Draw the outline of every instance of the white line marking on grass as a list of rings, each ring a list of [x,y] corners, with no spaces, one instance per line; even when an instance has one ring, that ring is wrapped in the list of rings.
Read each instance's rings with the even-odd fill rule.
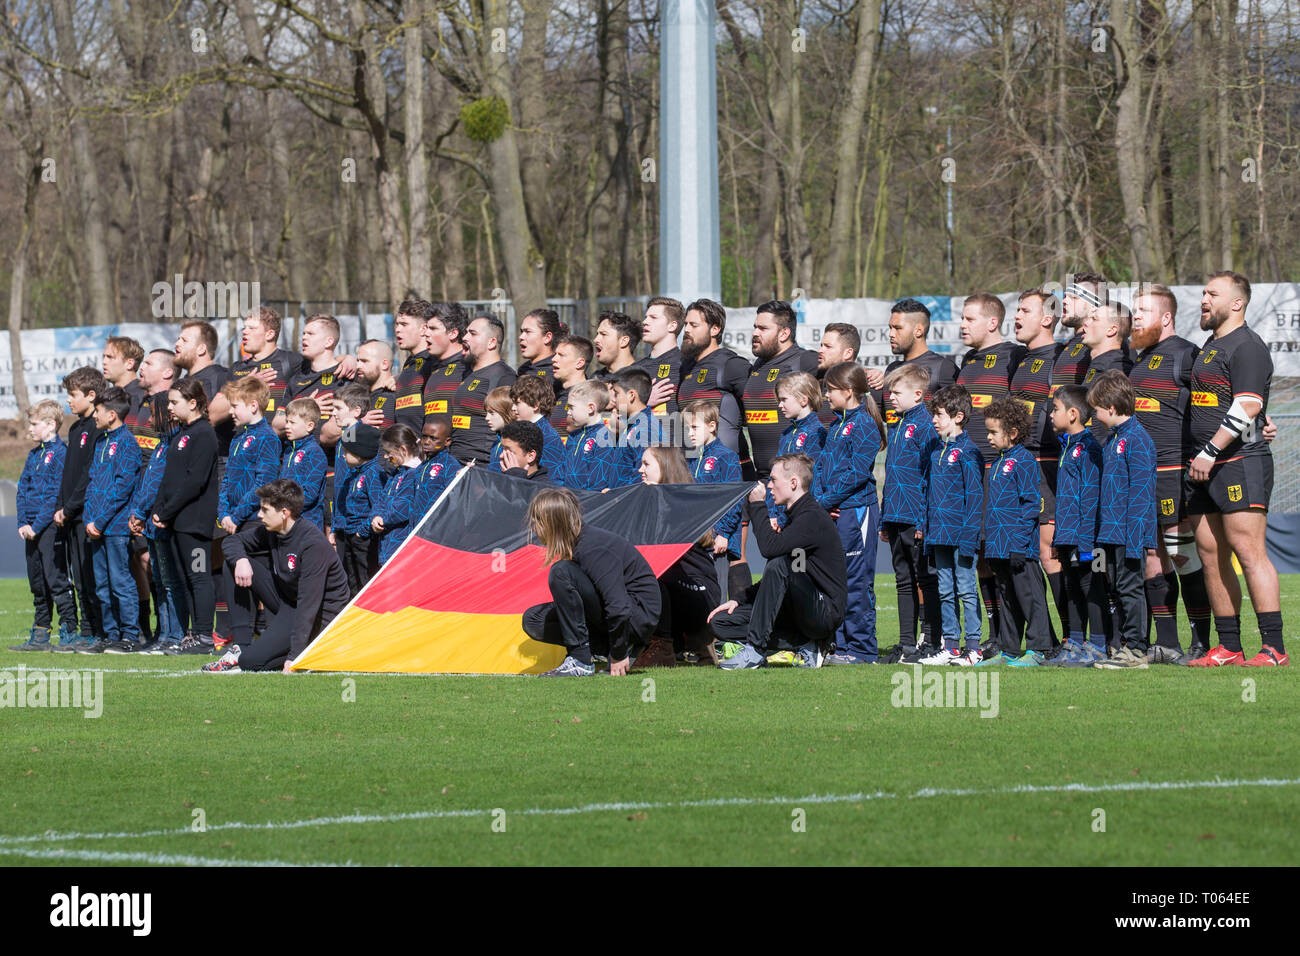
[[[566,816],[592,813],[643,810],[851,803],[885,799],[921,799],[951,796],[988,796],[1045,793],[1083,793],[1300,786],[1300,778],[1262,778],[1249,780],[1216,778],[1202,781],[1130,781],[1108,784],[1017,785],[1013,787],[986,789],[923,788],[909,794],[888,793],[883,791],[799,796],[737,797],[667,802],[638,801],[593,803],[569,807],[531,808],[506,812],[526,816]],[[491,816],[493,808],[433,810],[386,814],[354,814],[289,821],[247,822],[235,821],[207,825],[207,832],[231,830],[264,831],[289,830],[346,824],[386,823]],[[194,832],[186,828],[134,832],[60,833],[53,831],[31,835],[0,835],[0,853],[8,852],[5,848],[20,845],[85,840],[115,840],[187,835]]]
[[[358,866],[350,861],[343,863],[294,862],[275,860],[244,860],[204,857],[185,854],[167,854],[143,852],[120,852],[72,849],[33,849],[0,847],[0,854],[47,860],[83,860],[99,862],[134,862],[157,865],[244,867],[315,867]]]

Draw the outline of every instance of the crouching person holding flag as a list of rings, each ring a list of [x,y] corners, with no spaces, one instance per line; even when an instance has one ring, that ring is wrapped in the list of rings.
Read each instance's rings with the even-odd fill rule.
[[[768,653],[778,649],[777,639],[796,647],[796,666],[819,668],[845,616],[847,596],[846,562],[834,521],[809,493],[813,475],[813,461],[803,453],[775,457],[768,482],[774,504],[785,507],[787,519],[784,527],[777,531],[775,519],[769,519],[764,485],[756,484],[745,505],[751,531],[767,563],[761,582],[750,587],[739,600],[731,600],[714,609],[708,619],[719,640],[739,644],[741,650],[718,665],[726,670],[764,667]]]
[[[349,602],[348,580],[335,549],[317,526],[302,518],[303,491],[292,479],[276,479],[258,488],[260,522],[223,539],[222,546],[226,563],[232,568],[235,583],[252,606],[237,609],[251,618],[259,600],[267,613],[267,625],[255,642],[245,646],[235,645],[220,660],[202,666],[203,672],[218,673],[288,669],[310,642]],[[269,554],[269,566],[249,561],[249,553]]]
[[[580,506],[573,492],[563,488],[543,488],[531,499],[528,514],[530,529],[546,553],[545,562],[550,568],[548,582],[553,601],[528,608],[523,615],[522,629],[535,641],[565,646],[567,655],[560,666],[542,676],[591,676],[594,672],[591,652],[608,653],[611,676],[627,674],[632,650],[649,642],[661,613],[660,586],[651,568],[635,547],[616,535],[583,523]]]

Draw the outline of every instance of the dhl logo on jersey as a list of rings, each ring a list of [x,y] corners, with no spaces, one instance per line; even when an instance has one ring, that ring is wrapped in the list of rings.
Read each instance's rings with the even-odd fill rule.
[[[1034,411],[1035,407],[1035,401],[1028,399],[1017,399],[1020,403],[1026,407],[1030,412]]]
[[[432,400],[425,403],[425,415],[444,413],[447,411],[447,400]]]
[[[1214,393],[1208,392],[1192,391],[1192,404],[1197,406],[1206,407],[1217,407],[1219,404],[1218,397]]]
[[[1134,406],[1136,411],[1149,412],[1159,412],[1161,407],[1160,402],[1156,399],[1145,397],[1136,397]]]
[[[421,396],[415,395],[408,395],[397,398],[396,409],[402,409],[416,406],[421,400]]]
[[[452,418],[452,425],[454,429],[469,429],[471,426],[471,416],[465,415],[454,415]]]
[[[977,408],[981,408],[986,407],[992,403],[992,396],[987,394],[971,394],[972,407]]]
[[[775,410],[757,410],[746,412],[746,420],[747,424],[765,424],[776,423],[778,420],[778,412]]]

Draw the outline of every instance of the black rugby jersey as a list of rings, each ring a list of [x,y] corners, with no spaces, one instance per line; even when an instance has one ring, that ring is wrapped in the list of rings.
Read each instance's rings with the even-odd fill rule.
[[[516,371],[501,360],[482,368],[467,372],[452,398],[452,438],[449,452],[463,465],[473,458],[484,463],[488,459],[497,435],[488,427],[485,411],[485,397],[494,388],[512,385],[516,380]]]
[[[781,420],[774,384],[780,377],[797,372],[815,373],[817,369],[817,354],[793,344],[783,352],[769,360],[757,361],[750,367],[742,398],[752,466],[758,475],[767,475],[778,448],[781,434],[787,423]]]
[[[1054,392],[1063,385],[1075,385],[1082,384],[1090,363],[1091,351],[1083,342],[1080,334],[1076,333],[1061,349],[1056,361],[1051,382],[1051,391]]]
[[[1117,370],[1128,376],[1132,368],[1132,361],[1126,349],[1113,349],[1102,353],[1093,353],[1090,357],[1088,369],[1081,384],[1089,388],[1100,374],[1113,369]],[[1100,445],[1104,447],[1108,436],[1109,429],[1094,417],[1087,424]]]
[[[958,374],[957,365],[949,356],[931,351],[927,351],[911,360],[896,360],[886,367],[886,377],[896,369],[909,364],[915,364],[926,368],[930,375],[930,383],[923,397],[926,402],[933,397],[933,393],[944,386],[956,382]],[[883,388],[872,392],[888,429],[897,424],[901,417],[894,408],[887,391]]]
[[[1026,350],[1011,380],[1010,394],[1028,407],[1031,422],[1030,433],[1023,441],[1025,448],[1041,458],[1056,461],[1058,448],[1051,421],[1051,409],[1050,394],[1055,361],[1062,348],[1058,343],[1053,342],[1036,349]]]
[[[1129,374],[1135,393],[1135,414],[1154,442],[1157,450],[1157,466],[1183,466],[1195,452],[1190,447],[1189,416],[1191,368],[1200,350],[1194,343],[1175,335],[1153,345],[1139,354]]]
[[[720,347],[693,363],[682,365],[676,400],[679,408],[691,401],[705,399],[716,402],[719,407],[719,424],[718,437],[726,446],[739,453],[741,418],[741,405],[743,394],[749,375],[749,363],[728,348]]]
[[[1026,350],[1016,342],[1003,341],[979,350],[972,349],[964,354],[956,381],[971,394],[972,408],[971,420],[965,425],[969,436],[980,450],[987,464],[997,457],[988,442],[987,428],[982,411],[995,401],[1010,394],[1011,379]]]
[[[408,357],[396,379],[396,397],[395,422],[407,425],[418,433],[422,430],[424,415],[424,390],[429,373],[435,361],[428,351],[421,351]]]
[[[1198,449],[1213,438],[1227,413],[1235,397],[1254,398],[1262,403],[1259,413],[1243,434],[1223,449],[1218,461],[1223,462],[1239,456],[1270,455],[1268,445],[1260,435],[1264,427],[1273,370],[1273,363],[1267,346],[1256,332],[1244,325],[1223,336],[1206,340],[1193,367],[1190,384],[1191,392],[1190,431],[1194,447]]]
[[[434,359],[429,367],[423,391],[423,420],[426,424],[434,415],[450,414],[456,391],[464,377],[468,366],[468,360],[463,354],[459,353],[449,358]]]
[[[652,387],[658,381],[664,379],[677,383],[680,377],[682,358],[680,348],[675,347],[657,356],[647,356],[635,362],[633,367],[640,368],[650,376]],[[681,408],[675,396],[652,408],[653,415],[662,416],[676,413]]]
[[[284,397],[290,377],[307,366],[301,354],[277,348],[263,359],[246,358],[233,364],[231,368],[231,378],[240,379],[256,372],[270,370],[275,372],[275,379],[268,384],[271,399],[264,413],[268,419],[272,418],[284,403]]]

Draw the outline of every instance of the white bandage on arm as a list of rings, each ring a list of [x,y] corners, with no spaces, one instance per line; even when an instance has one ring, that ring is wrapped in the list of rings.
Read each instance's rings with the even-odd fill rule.
[[[1240,437],[1245,430],[1253,424],[1255,417],[1246,411],[1243,400],[1240,396],[1234,396],[1233,401],[1220,427],[1232,433],[1234,438]]]

